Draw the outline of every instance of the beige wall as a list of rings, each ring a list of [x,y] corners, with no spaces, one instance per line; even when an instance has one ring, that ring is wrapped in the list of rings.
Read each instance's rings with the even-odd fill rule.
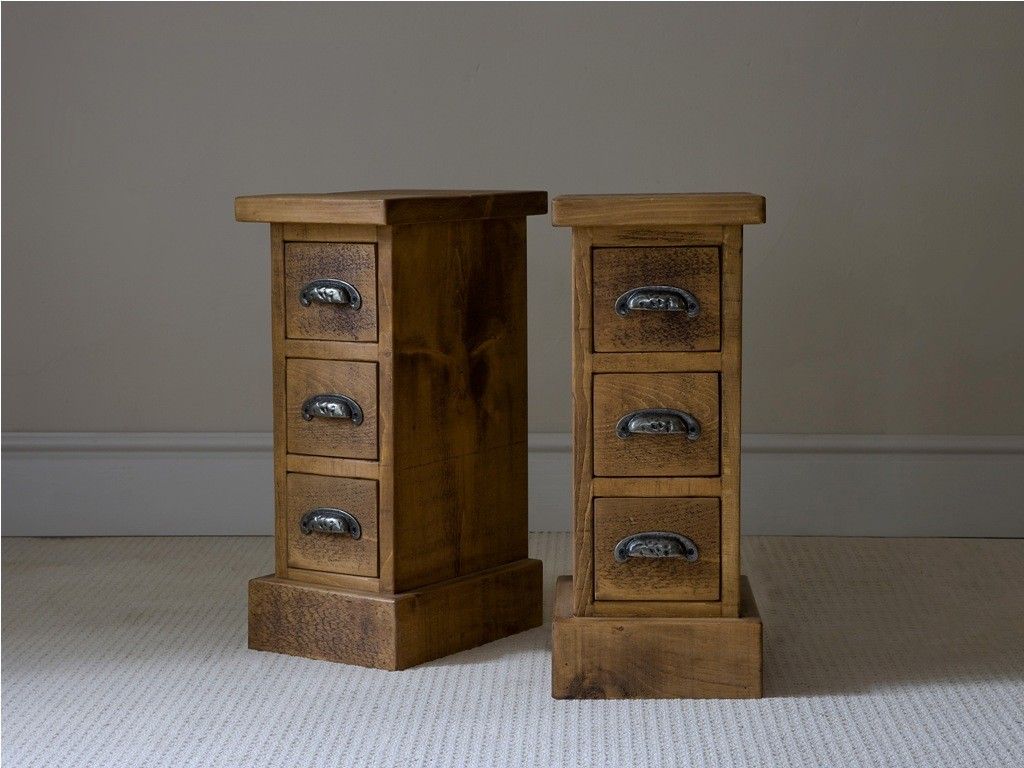
[[[9,431],[259,431],[270,430],[267,229],[232,221],[232,197],[238,194],[408,186],[542,188],[552,192],[750,190],[768,196],[769,224],[747,230],[744,429],[749,432],[1024,434],[1024,149],[1024,13],[1021,6],[591,6],[112,5],[5,5],[3,9],[3,429]],[[539,217],[530,224],[531,430],[568,429],[568,234]]]

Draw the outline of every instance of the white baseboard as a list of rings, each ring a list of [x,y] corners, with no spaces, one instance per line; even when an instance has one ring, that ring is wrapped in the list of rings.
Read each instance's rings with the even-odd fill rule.
[[[750,534],[815,535],[1024,537],[1024,437],[777,435],[745,435],[743,441],[743,530]],[[263,433],[6,433],[3,437],[2,484],[3,534],[18,536],[147,535],[270,535],[272,528],[271,438]],[[532,530],[567,530],[569,525],[570,461],[569,437],[563,433],[530,435],[530,526]]]

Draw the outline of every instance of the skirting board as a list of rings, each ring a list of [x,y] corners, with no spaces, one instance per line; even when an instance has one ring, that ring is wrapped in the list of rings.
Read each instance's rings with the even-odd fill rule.
[[[1024,436],[744,435],[742,498],[745,533],[767,535],[947,536],[1024,537]],[[271,438],[261,433],[6,433],[3,437],[2,482],[3,534],[17,536],[199,535],[270,535],[272,531]],[[530,523],[531,530],[567,530],[569,526],[570,451],[569,435],[536,433],[529,439]]]

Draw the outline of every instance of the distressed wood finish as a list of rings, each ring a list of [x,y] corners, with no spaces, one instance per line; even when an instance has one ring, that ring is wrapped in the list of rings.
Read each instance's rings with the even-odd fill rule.
[[[599,498],[594,501],[595,600],[654,601],[718,601],[720,584],[719,500],[715,498]],[[679,558],[631,558],[624,562],[617,562],[613,555],[616,544],[627,537],[652,531],[676,533],[688,537],[698,547],[698,559],[694,562]]]
[[[721,479],[717,477],[700,478],[682,477],[594,477],[592,483],[594,497],[619,497],[680,496],[684,497],[721,496]]]
[[[393,263],[394,295],[399,298],[392,310],[394,339],[395,567],[396,589],[403,590],[527,556],[527,413],[525,219],[447,222],[393,228],[393,248],[403,256]]]
[[[287,414],[284,287],[284,250],[283,227],[273,223],[270,228],[271,240],[271,304],[273,442],[275,502],[275,572],[277,576],[286,577],[288,572],[287,553],[287,518],[285,512],[287,505]]]
[[[378,393],[379,439],[379,460],[380,476],[378,504],[380,585],[382,590],[391,593],[396,591],[394,547],[395,518],[394,425],[394,391],[393,312],[394,302],[392,268],[395,257],[391,227],[377,227],[378,269],[378,343],[380,351]]]
[[[377,318],[376,251],[374,244],[359,243],[311,242],[287,242],[285,248],[285,280],[286,336],[290,339],[301,339],[352,342],[377,342]],[[359,292],[361,301],[358,310],[349,305],[324,304],[313,302],[308,305],[301,304],[301,291],[313,281],[326,278],[342,280],[350,284]]]
[[[593,427],[594,475],[603,477],[718,476],[720,467],[719,412],[719,376],[715,373],[632,373],[628,374],[599,374],[593,377]],[[632,413],[650,409],[671,409],[691,414],[700,424],[700,436],[692,441],[682,434],[636,434],[624,439],[618,436],[616,429],[620,419]]]
[[[402,668],[540,624],[540,562],[527,559],[526,344],[526,215],[546,210],[545,192],[393,191],[320,195],[275,195],[235,200],[239,220],[271,221],[274,386],[276,550],[275,577],[252,581],[250,637],[253,647],[386,668]],[[359,311],[336,305],[301,306],[298,293],[311,280],[330,276],[355,284],[364,302]],[[353,512],[363,527],[362,539],[298,531],[302,514],[319,505]],[[340,394],[353,398],[363,410],[363,423],[324,418],[302,419],[301,404],[316,394]],[[350,625],[366,632],[357,639],[347,635]]]
[[[266,576],[249,581],[249,648],[388,670],[404,669],[539,626],[542,621],[541,608],[542,568],[538,560],[525,560],[400,594],[375,594]]]
[[[552,202],[552,221],[557,226],[592,227],[621,226],[630,228],[650,226],[680,227],[686,225],[700,226],[757,224],[765,222],[765,198],[748,193],[681,193],[677,194],[643,194],[560,196]]]
[[[319,659],[334,660],[366,667],[395,669],[397,664],[394,644],[386,641],[396,634],[393,604],[388,599],[266,576],[249,581],[249,648]]]
[[[709,601],[691,600],[596,600],[592,607],[592,616],[626,618],[632,617],[673,618],[719,617],[723,615],[721,601],[717,599]]]
[[[740,609],[740,463],[741,441],[741,354],[742,242],[742,227],[725,227],[723,249],[723,338],[721,382],[722,504],[722,590],[723,615],[737,616]]]
[[[286,242],[356,243],[376,243],[378,238],[378,228],[374,225],[287,223],[283,225],[283,237]]]
[[[617,246],[696,246],[707,245],[716,246],[723,241],[723,226],[704,226],[672,227],[643,225],[645,226],[593,226],[587,228],[592,244],[595,248]]]
[[[288,568],[320,571],[376,578],[378,574],[377,495],[377,483],[372,480],[293,473],[287,475]],[[306,534],[301,531],[300,522],[306,513],[317,508],[334,508],[343,510],[355,517],[361,528],[361,538],[354,539],[346,535],[318,532]]]
[[[285,354],[286,358],[304,358],[330,360],[376,361],[380,357],[378,344],[316,340],[290,339],[285,338],[284,342]]]
[[[573,485],[572,489],[573,509],[573,602],[575,615],[584,616],[591,613],[593,601],[593,556],[592,523],[593,446],[592,433],[593,416],[592,399],[593,358],[592,351],[592,244],[590,233],[584,229],[573,229],[572,236],[573,277],[572,315],[573,325],[572,356],[573,420]]]
[[[760,695],[760,622],[743,624],[740,567],[740,425],[742,225],[764,222],[764,197],[743,193],[718,194],[568,196],[554,200],[553,223],[572,227],[573,283],[573,513],[574,559],[572,580],[560,586],[562,606],[554,631],[555,695],[573,698],[602,697]],[[611,548],[634,527],[699,536],[700,566],[687,568],[682,562],[615,563]],[[638,312],[624,318],[614,312],[614,301],[627,290],[645,285],[670,285],[696,294],[702,312],[688,321],[678,313]],[[675,434],[641,434],[622,439],[615,433],[619,420],[630,412],[659,409],[685,411],[698,419],[702,432],[695,442]],[[632,646],[642,649],[644,664],[667,665],[665,671],[680,677],[645,687],[635,672],[643,666],[610,658]],[[730,671],[718,663],[735,650],[749,665],[738,688]],[[705,676],[700,680],[685,679],[691,665]],[[712,649],[718,641],[724,645],[718,659]]]
[[[243,196],[235,199],[235,218],[239,221],[315,224],[392,225],[475,219],[510,219],[545,213],[547,209],[547,193],[538,191],[454,190],[375,190],[350,192]]]
[[[619,353],[594,353],[591,364],[593,373],[617,372],[628,373],[643,370],[647,372],[716,371],[721,368],[721,354],[717,352],[694,352],[682,356],[675,353],[661,353],[657,352],[637,353],[623,352]]]
[[[375,461],[346,459],[330,457],[287,454],[286,460],[287,471],[315,475],[338,476],[371,479],[379,479],[382,475],[380,463]]]
[[[762,626],[752,594],[746,588],[742,615],[731,618],[712,617],[670,618],[648,617],[574,617],[571,611],[571,588],[568,577],[560,577],[557,583],[552,625],[552,695],[558,699],[633,699],[656,698],[731,699],[756,698],[762,696]]]
[[[387,591],[381,588],[380,578],[366,577],[330,572],[289,567],[282,578],[314,584],[336,587],[349,590],[356,590],[375,593],[383,593]]]
[[[287,359],[287,437],[289,453],[376,460],[378,456],[377,389],[377,364],[369,362],[297,359]],[[308,398],[323,394],[344,395],[354,400],[362,409],[363,421],[359,425],[348,419],[317,417],[307,420],[303,417],[302,406]]]
[[[718,248],[656,248],[593,248],[593,276],[594,352],[638,352],[717,351],[720,347],[720,272]],[[624,316],[616,312],[616,301],[625,291],[646,286],[671,286],[690,291],[699,302],[699,313],[692,319],[684,312],[636,311]]]

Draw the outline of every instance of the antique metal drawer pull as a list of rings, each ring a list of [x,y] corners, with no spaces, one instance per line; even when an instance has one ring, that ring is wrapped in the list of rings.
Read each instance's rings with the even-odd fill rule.
[[[701,436],[701,427],[697,419],[690,414],[682,411],[671,409],[650,409],[628,413],[619,420],[616,427],[616,433],[619,438],[626,439],[634,435],[645,434],[658,435],[685,434],[688,441],[695,441]]]
[[[688,537],[671,532],[652,531],[632,535],[621,540],[614,548],[614,557],[617,562],[625,562],[632,558],[674,558],[683,559],[690,563],[699,560],[699,551],[697,545]]]
[[[339,279],[328,278],[314,280],[307,284],[300,292],[300,303],[304,306],[309,306],[314,302],[323,304],[346,305],[358,311],[362,304],[360,292],[351,284]]]
[[[363,411],[357,402],[347,396],[335,394],[319,394],[306,399],[302,406],[302,416],[304,420],[309,421],[316,417],[335,419],[350,419],[354,425],[360,425],[363,421]]]
[[[350,513],[342,509],[321,507],[310,510],[300,519],[300,528],[303,533],[308,535],[317,532],[344,535],[357,540],[361,538],[361,526],[357,519]]]
[[[700,303],[690,291],[672,286],[659,285],[634,288],[624,293],[615,301],[615,311],[622,316],[626,316],[635,311],[685,312],[686,318],[695,318],[700,312]]]

